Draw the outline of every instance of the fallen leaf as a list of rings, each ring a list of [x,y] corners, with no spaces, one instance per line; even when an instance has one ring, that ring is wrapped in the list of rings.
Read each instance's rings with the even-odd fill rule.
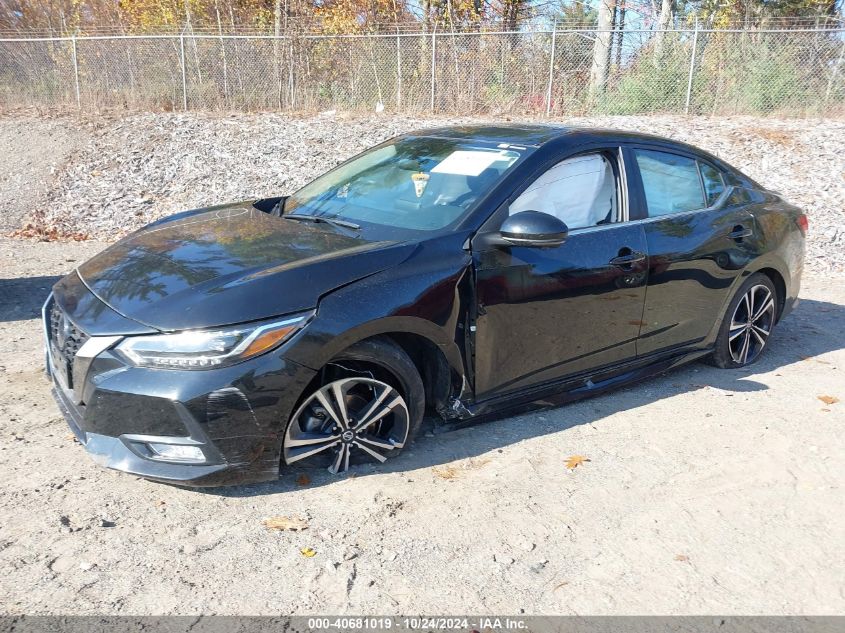
[[[730,397],[732,397],[734,394],[726,390],[710,386],[708,386],[708,389],[715,394]]]
[[[62,231],[55,227],[49,228],[44,226],[36,225],[30,223],[19,229],[4,235],[10,238],[21,238],[36,239],[40,241],[48,242],[65,240],[84,241],[91,238],[86,234]]]
[[[454,479],[458,476],[458,472],[456,468],[452,466],[447,466],[443,468],[434,468],[433,471],[436,476],[446,480],[450,480]]]
[[[687,555],[683,554],[678,554],[673,558],[677,561],[682,562],[689,562],[689,558]]]
[[[306,486],[310,484],[311,480],[308,475],[303,473],[299,475],[296,479],[296,484],[300,486]]]
[[[264,520],[264,525],[269,529],[296,531],[304,530],[308,528],[308,524],[306,520],[296,517],[290,518],[282,516],[272,517]]]
[[[566,468],[573,470],[578,466],[591,461],[590,459],[580,455],[573,455],[568,458],[566,462]]]
[[[464,472],[481,468],[490,462],[492,458],[487,457],[471,458],[458,466],[448,465],[441,468],[432,468],[434,475],[442,479],[449,480],[457,479]]]
[[[317,553],[315,550],[309,547],[305,547],[300,549],[300,553],[305,557],[309,558],[313,558]]]
[[[839,402],[839,399],[837,397],[826,395],[821,395],[816,397],[826,404],[831,405]]]
[[[832,364],[828,362],[811,356],[801,356],[801,360],[812,361],[821,364],[828,365]]]
[[[465,466],[467,470],[480,468],[484,466],[492,460],[486,456],[481,458],[470,458],[468,462]]]

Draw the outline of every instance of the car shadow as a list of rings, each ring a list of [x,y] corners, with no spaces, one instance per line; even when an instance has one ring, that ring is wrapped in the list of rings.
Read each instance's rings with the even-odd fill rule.
[[[0,322],[22,321],[40,317],[41,309],[49,294],[53,285],[60,280],[61,276],[38,276],[20,278],[4,279],[0,278]]]
[[[780,323],[765,354],[751,367],[735,370],[723,370],[699,362],[690,364],[628,387],[590,398],[592,406],[565,405],[526,413],[505,415],[481,420],[477,424],[450,432],[433,434],[431,420],[427,420],[423,431],[412,446],[398,458],[381,465],[369,464],[355,465],[342,477],[333,476],[323,468],[313,467],[285,468],[277,481],[232,487],[195,489],[201,493],[231,497],[245,497],[275,494],[303,488],[298,482],[309,481],[304,487],[326,486],[350,477],[362,477],[385,472],[407,472],[410,479],[417,475],[417,471],[475,457],[524,440],[563,431],[580,425],[593,423],[612,414],[646,405],[656,400],[702,389],[719,389],[727,394],[766,391],[769,386],[753,379],[751,375],[775,371],[793,363],[806,362],[828,363],[817,358],[828,352],[845,349],[845,306],[822,301],[802,300],[798,308]]]

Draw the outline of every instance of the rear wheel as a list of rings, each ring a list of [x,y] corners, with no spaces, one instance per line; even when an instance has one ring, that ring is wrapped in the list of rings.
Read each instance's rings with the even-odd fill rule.
[[[351,464],[367,461],[381,463],[398,454],[414,437],[421,423],[425,404],[423,384],[413,363],[404,351],[389,340],[374,339],[356,344],[331,361],[321,373],[321,380],[312,386],[290,420],[285,433],[283,449],[283,461],[289,465],[297,463],[328,466],[329,471],[336,474],[347,470]]]
[[[778,300],[776,288],[768,277],[760,273],[755,273],[743,284],[730,304],[719,332],[714,352],[710,358],[711,363],[721,368],[735,368],[748,365],[758,360],[767,345],[776,321]]]

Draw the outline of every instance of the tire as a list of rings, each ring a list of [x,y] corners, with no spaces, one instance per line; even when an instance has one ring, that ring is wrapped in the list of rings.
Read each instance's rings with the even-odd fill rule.
[[[282,446],[282,460],[285,465],[300,463],[328,463],[329,471],[335,474],[345,471],[351,464],[366,461],[381,463],[397,455],[413,441],[421,425],[425,408],[424,385],[412,360],[400,347],[388,339],[376,338],[357,343],[332,359],[320,373],[320,379],[311,384],[287,425]]]
[[[718,333],[713,354],[707,358],[707,362],[720,368],[738,368],[752,364],[758,360],[767,346],[776,322],[779,300],[775,286],[769,277],[761,273],[755,273],[745,281],[735,295],[728,307]],[[752,310],[750,320],[748,316],[749,306]]]

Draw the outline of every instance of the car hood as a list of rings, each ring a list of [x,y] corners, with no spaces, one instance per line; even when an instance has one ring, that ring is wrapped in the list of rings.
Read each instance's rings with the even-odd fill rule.
[[[414,248],[408,243],[370,241],[339,232],[327,225],[286,220],[263,213],[246,202],[183,214],[151,225],[123,239],[84,264],[77,271],[85,285],[103,302],[122,315],[145,325],[164,331],[225,325],[262,319],[314,308],[321,295],[400,263]]]

